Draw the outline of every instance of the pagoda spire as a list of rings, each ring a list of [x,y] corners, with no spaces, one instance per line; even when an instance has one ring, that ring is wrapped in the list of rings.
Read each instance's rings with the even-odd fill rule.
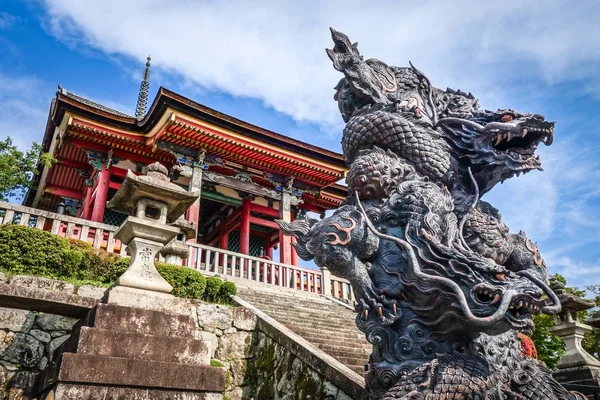
[[[140,85],[140,88],[135,115],[138,120],[141,120],[145,116],[146,112],[148,97],[149,82],[150,72],[150,63],[152,57],[148,56],[144,73],[143,79]]]

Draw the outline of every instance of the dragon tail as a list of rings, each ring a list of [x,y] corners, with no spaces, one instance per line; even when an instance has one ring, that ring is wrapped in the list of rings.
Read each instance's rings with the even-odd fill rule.
[[[309,243],[311,239],[313,230],[318,220],[310,219],[305,220],[297,220],[289,223],[281,220],[276,220],[276,222],[279,226],[283,234],[295,237],[298,242],[291,244],[294,246],[299,257],[306,261],[312,260],[314,256],[310,249]]]

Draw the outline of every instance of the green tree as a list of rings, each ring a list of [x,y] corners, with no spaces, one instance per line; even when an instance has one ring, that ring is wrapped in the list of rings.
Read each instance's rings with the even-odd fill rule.
[[[41,163],[47,166],[51,166],[56,160],[48,153],[43,153],[40,145],[34,141],[31,148],[24,152],[19,150],[13,143],[11,138],[7,137],[4,141],[0,141],[0,201],[6,201],[10,198],[21,199],[31,187],[33,182],[33,178],[37,172],[37,166]]]
[[[548,331],[548,329],[554,326],[554,320],[552,316],[544,314],[534,315],[535,330],[531,337],[531,338],[535,344],[539,360],[543,361],[550,369],[554,368],[564,353],[565,351],[565,344],[560,338]]]

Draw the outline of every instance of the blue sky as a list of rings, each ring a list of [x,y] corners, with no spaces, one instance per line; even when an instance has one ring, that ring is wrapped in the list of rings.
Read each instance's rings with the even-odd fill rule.
[[[541,113],[557,122],[554,145],[539,150],[546,170],[512,179],[485,196],[499,209],[512,231],[523,230],[538,242],[551,271],[564,274],[572,285],[600,284],[600,96],[600,2],[589,1],[573,2],[555,0],[486,2],[476,1],[378,1],[369,3],[351,0],[315,1],[246,1],[88,0],[51,0],[29,1],[2,0],[0,8],[0,139],[10,135],[21,148],[42,137],[50,102],[59,84],[69,90],[124,112],[133,113],[146,55],[152,54],[151,98],[161,85],[235,117],[335,151],[341,151],[340,142],[343,124],[331,95],[340,75],[334,71],[323,49],[330,46],[329,25],[348,34],[367,58],[374,57],[393,65],[406,66],[410,59],[436,86],[457,88],[474,93],[485,108],[512,108],[525,112]]]

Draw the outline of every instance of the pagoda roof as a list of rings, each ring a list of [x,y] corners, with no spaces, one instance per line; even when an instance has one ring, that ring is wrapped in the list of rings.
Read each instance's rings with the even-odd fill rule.
[[[169,166],[178,162],[173,153],[184,147],[191,152],[204,151],[232,165],[276,174],[280,176],[294,175],[296,181],[305,183],[298,187],[318,189],[321,195],[313,196],[305,194],[306,200],[315,205],[327,209],[337,206],[347,195],[347,187],[334,183],[345,177],[347,170],[342,154],[318,147],[254,125],[210,108],[162,87],[158,91],[146,115],[141,119],[98,103],[59,87],[51,105],[43,143],[44,151],[52,151],[59,161],[43,178],[41,173],[36,176],[36,187],[44,179],[45,192],[76,193],[83,191],[83,179],[76,177],[82,170],[88,169],[86,151],[105,152],[112,149],[116,158],[147,164],[157,161]],[[34,193],[29,193],[25,203],[32,204]]]
[[[105,112],[112,114],[116,116],[130,118],[134,118],[133,116],[119,111],[103,105],[68,91],[65,89],[59,86],[59,92],[65,96],[81,103]]]
[[[179,112],[183,115],[197,118],[201,120],[271,145],[287,148],[297,153],[345,168],[344,158],[342,154],[327,150],[260,127],[228,115],[203,105],[167,89],[161,86],[148,112],[142,120],[137,120],[134,116],[118,111],[95,102],[61,88],[57,91],[56,100],[56,107],[52,118],[58,127],[66,113],[74,113],[117,128],[139,134],[149,134],[162,119],[166,111],[170,109]]]

